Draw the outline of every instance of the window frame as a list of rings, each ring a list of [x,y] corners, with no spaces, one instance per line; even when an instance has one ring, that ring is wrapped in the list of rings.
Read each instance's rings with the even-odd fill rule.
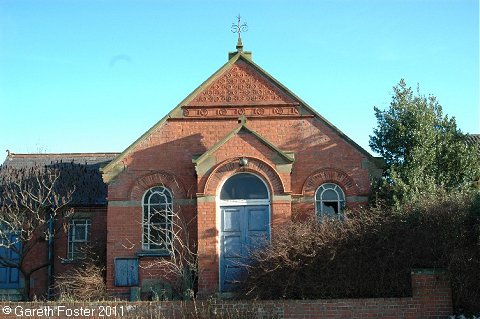
[[[168,188],[162,185],[158,185],[150,188],[145,192],[142,198],[142,251],[157,253],[168,255],[171,255],[173,240],[173,204],[174,200],[172,191]],[[160,213],[156,211],[152,213],[152,207],[153,205],[165,206],[165,214],[163,217],[165,221],[155,223],[150,221],[155,213]],[[156,194],[160,195],[165,201],[154,203],[151,202],[151,197]],[[152,229],[160,234],[159,237],[163,234],[162,238],[159,238],[155,241],[151,234]],[[157,191],[156,189],[159,189],[163,191]],[[153,246],[159,246],[157,247],[152,247]]]
[[[341,187],[341,186],[335,183],[331,182],[327,182],[320,185],[316,190],[314,195],[315,207],[315,213],[318,218],[324,218],[328,217],[332,218],[343,219],[344,215],[344,211],[346,204],[346,198],[345,193]],[[335,215],[330,214],[323,211],[323,207],[325,202],[332,203],[337,203],[338,213],[335,213]],[[323,193],[328,190],[330,190],[335,192],[337,196],[337,200],[324,200],[322,197]],[[319,198],[317,198],[319,191],[321,191]]]
[[[76,260],[85,258],[85,254],[79,253],[79,247],[75,248],[77,246],[85,246],[90,243],[91,233],[91,218],[71,218],[68,224],[67,241],[67,260]],[[84,239],[78,239],[74,238],[76,234],[75,227],[81,226],[85,226],[84,234]]]
[[[227,178],[222,184],[220,188],[219,195],[219,200],[224,201],[252,200],[269,200],[269,191],[267,186],[263,179],[256,175],[249,172],[239,172]],[[249,189],[245,196],[238,196],[238,195],[229,193],[230,187],[227,190],[227,186],[235,186],[230,188],[233,189],[243,190],[246,186],[241,184],[246,182],[241,179],[250,178],[248,188],[252,188],[252,184],[258,184],[253,186],[261,187],[258,189],[260,195],[264,195],[265,196],[260,196],[251,189]]]
[[[220,206],[234,206],[257,205],[270,205],[270,200],[271,196],[270,194],[270,190],[267,184],[264,179],[260,176],[251,172],[239,172],[230,176],[223,181],[218,188],[216,196],[217,208],[218,210]],[[237,175],[241,174],[247,174],[251,175],[255,177],[262,182],[266,190],[266,197],[262,199],[222,199],[221,197],[222,191],[226,183]]]

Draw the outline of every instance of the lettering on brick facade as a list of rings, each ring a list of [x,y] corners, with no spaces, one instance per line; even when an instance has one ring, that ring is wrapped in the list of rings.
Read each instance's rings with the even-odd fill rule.
[[[281,108],[274,108],[273,111],[274,114],[283,114],[283,109]]]
[[[199,117],[209,117],[213,118],[218,117],[237,117],[241,115],[245,115],[248,117],[279,116],[300,116],[297,106],[285,106],[279,107],[277,106],[268,105],[262,106],[251,107],[247,106],[243,107],[234,107],[230,106],[220,107],[210,107],[206,108],[183,106],[183,116],[192,118]]]
[[[265,112],[266,111],[262,108],[256,108],[254,111],[255,114],[258,115],[263,115]]]

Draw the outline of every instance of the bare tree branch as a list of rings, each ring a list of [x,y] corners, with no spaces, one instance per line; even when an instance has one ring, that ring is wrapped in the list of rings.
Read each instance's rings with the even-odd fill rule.
[[[46,267],[50,264],[50,260],[36,260],[35,266],[27,265],[26,261],[30,259],[30,253],[39,244],[43,244],[68,222],[73,213],[73,209],[69,208],[76,188],[76,177],[79,171],[83,169],[81,165],[66,165],[53,164],[48,166],[35,165],[31,167],[20,168],[5,166],[0,166],[0,248],[10,253],[0,254],[0,266],[6,267],[17,268],[23,276],[24,282],[24,298],[28,299],[30,295],[30,277],[34,272]]]

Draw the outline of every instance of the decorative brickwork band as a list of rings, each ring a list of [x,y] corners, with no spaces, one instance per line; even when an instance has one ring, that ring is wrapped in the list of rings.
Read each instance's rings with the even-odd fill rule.
[[[226,108],[222,106],[216,107],[206,107],[208,106],[200,107],[197,106],[193,107],[183,107],[183,116],[189,118],[207,118],[238,117],[242,115],[245,115],[249,117],[261,117],[284,116],[293,117],[291,116],[301,117],[297,105],[277,106],[279,105],[263,105],[265,106],[230,107]]]
[[[160,171],[152,174],[145,175],[141,177],[135,181],[130,194],[130,200],[134,200],[141,201],[145,191],[154,186],[160,185],[164,186],[168,188],[173,192],[173,196],[178,199],[182,199],[186,198],[186,194],[185,189],[182,183],[172,174],[164,171]]]
[[[313,197],[318,187],[324,183],[330,182],[339,185],[344,191],[346,196],[359,195],[359,187],[351,177],[341,170],[333,168],[324,168],[317,171],[311,175],[307,178],[302,189],[302,194],[305,196],[311,196]]]
[[[259,159],[251,157],[247,157],[248,161],[248,166],[239,166],[239,158],[230,159],[217,165],[209,176],[206,182],[204,192],[205,195],[215,195],[218,187],[220,183],[237,172],[251,172],[261,176],[268,185],[273,195],[282,195],[285,191],[284,185],[279,175],[273,167]]]

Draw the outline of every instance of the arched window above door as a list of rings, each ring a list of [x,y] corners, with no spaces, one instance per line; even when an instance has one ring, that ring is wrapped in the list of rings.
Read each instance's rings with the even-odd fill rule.
[[[267,188],[264,182],[258,177],[252,174],[246,173],[239,173],[229,178],[224,184],[221,190],[220,197],[221,200],[231,200],[242,199],[246,200],[251,199],[268,199],[269,197]]]

